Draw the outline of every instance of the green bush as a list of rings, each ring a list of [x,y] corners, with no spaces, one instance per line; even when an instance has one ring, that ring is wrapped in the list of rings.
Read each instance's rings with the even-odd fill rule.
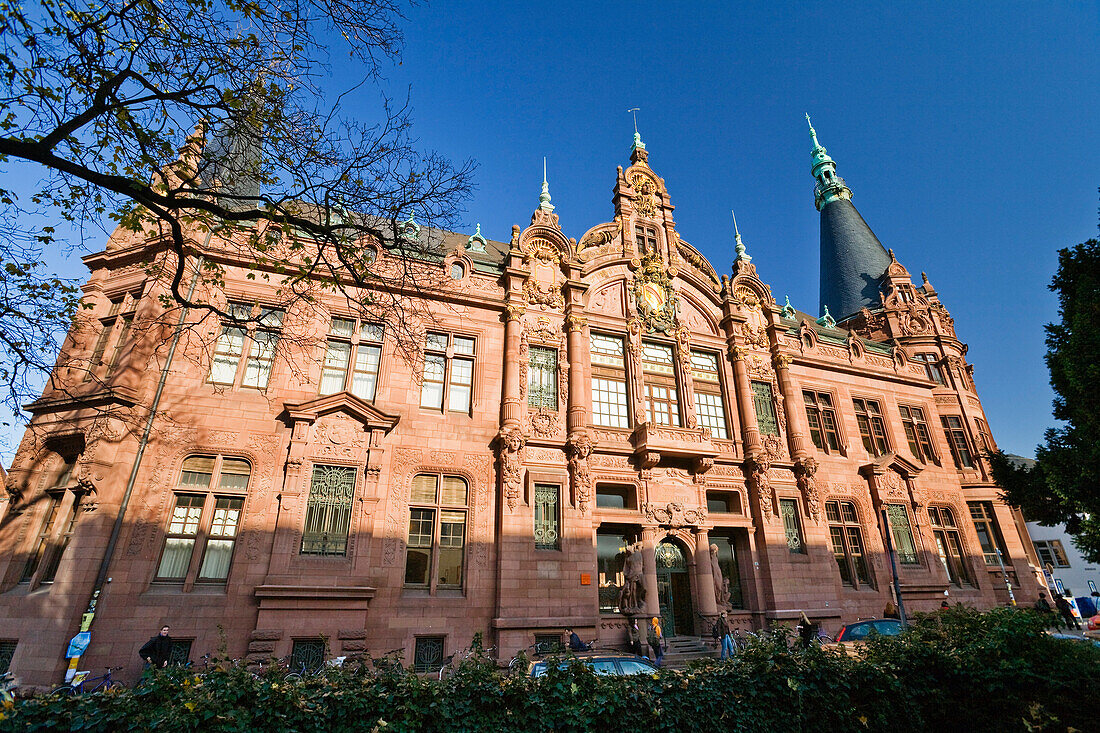
[[[258,677],[241,668],[218,669],[201,676],[187,670],[166,670],[137,688],[71,698],[27,700],[1,712],[0,731],[258,731],[598,731],[602,733],[656,731],[819,731],[1063,730],[1093,728],[1099,718],[1093,679],[1100,668],[1100,651],[1087,645],[1052,639],[1030,612],[998,610],[983,614],[961,608],[917,619],[908,635],[873,639],[858,656],[835,649],[791,649],[792,641],[783,632],[763,636],[729,662],[699,662],[686,671],[622,678],[597,676],[581,664],[553,665],[541,679],[506,675],[484,659],[471,659],[443,682],[398,670],[379,673],[355,663],[297,683],[286,683],[276,668]]]

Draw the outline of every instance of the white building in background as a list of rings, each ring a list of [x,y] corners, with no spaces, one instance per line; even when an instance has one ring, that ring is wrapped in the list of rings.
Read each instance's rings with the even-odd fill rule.
[[[1034,522],[1027,522],[1026,526],[1043,567],[1051,570],[1050,581],[1059,592],[1077,597],[1088,596],[1100,589],[1100,564],[1087,562],[1073,543],[1072,538],[1066,531],[1064,525],[1046,527]]]

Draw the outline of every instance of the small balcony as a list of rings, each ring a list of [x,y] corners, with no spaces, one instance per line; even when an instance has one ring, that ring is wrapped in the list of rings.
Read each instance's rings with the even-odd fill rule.
[[[709,430],[702,428],[693,429],[643,423],[635,429],[632,438],[635,455],[657,453],[661,456],[694,459],[706,458],[713,459],[721,452],[711,438]]]

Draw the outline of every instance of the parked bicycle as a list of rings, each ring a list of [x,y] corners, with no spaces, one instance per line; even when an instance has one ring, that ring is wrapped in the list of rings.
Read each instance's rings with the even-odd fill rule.
[[[526,673],[527,667],[530,661],[531,656],[537,657],[552,654],[559,654],[565,652],[565,646],[559,641],[544,641],[532,644],[520,651],[511,659],[506,667],[509,673]],[[531,655],[527,654],[530,649]]]
[[[100,692],[112,689],[120,689],[124,687],[122,683],[113,679],[113,673],[124,668],[120,667],[106,667],[105,674],[92,678],[87,678],[91,671],[78,671],[69,684],[60,686],[50,691],[48,696],[70,696],[88,693]]]
[[[441,680],[453,674],[456,666],[458,666],[472,658],[480,658],[495,663],[493,655],[495,647],[483,648],[479,646],[472,646],[462,650],[459,650],[444,658],[443,663],[438,671],[438,679]],[[458,659],[457,665],[454,661]]]
[[[347,659],[347,656],[341,656],[325,661],[321,664],[313,667],[309,667],[303,663],[297,669],[293,670],[283,677],[284,682],[293,683],[302,683],[306,678],[319,677],[324,677],[328,671],[342,666]]]
[[[0,704],[11,702],[14,703],[15,699],[15,693],[17,686],[14,675],[9,672],[0,676]]]

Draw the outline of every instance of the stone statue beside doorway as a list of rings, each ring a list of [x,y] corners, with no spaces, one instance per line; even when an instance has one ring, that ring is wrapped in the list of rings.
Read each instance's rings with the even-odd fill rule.
[[[710,559],[712,575],[717,606],[719,610],[725,609],[729,608],[730,592],[729,579],[724,577],[721,568],[718,556],[719,550],[718,545],[712,544],[710,547]]]
[[[644,611],[645,592],[643,558],[643,547],[640,541],[627,546],[623,569],[624,583],[620,594],[619,605],[620,612],[624,614],[636,614]]]

